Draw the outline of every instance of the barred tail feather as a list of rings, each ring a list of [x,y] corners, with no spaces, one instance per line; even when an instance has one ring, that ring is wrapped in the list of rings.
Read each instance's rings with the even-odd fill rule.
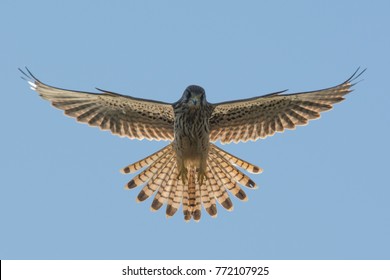
[[[227,152],[223,150],[214,144],[210,143],[210,150],[212,150],[216,152],[221,156],[234,165],[235,165],[251,173],[255,174],[262,173],[263,169],[257,166],[243,160],[235,156],[230,154]]]
[[[174,156],[174,152],[173,151],[169,151],[160,157],[144,170],[127,183],[126,188],[131,189],[132,189],[143,184],[148,182],[152,178],[156,175],[157,176],[165,165],[169,159],[170,159]]]
[[[231,177],[229,173],[222,167],[220,165],[216,160],[212,160],[214,161],[211,161],[211,165],[224,187],[232,193],[238,198],[241,200],[247,200],[246,194],[245,193],[238,185],[235,181],[234,177]]]
[[[183,190],[183,184],[182,180],[176,180],[176,182],[171,189],[170,194],[168,200],[166,211],[166,215],[168,218],[173,216],[177,211],[179,209],[181,202],[182,204]]]
[[[256,184],[253,180],[233,166],[230,162],[219,153],[214,151],[211,151],[209,155],[209,159],[210,158],[214,161],[220,166],[224,173],[228,175],[232,179],[240,184],[249,188],[257,188]]]
[[[231,211],[233,210],[233,205],[225,187],[224,186],[218,173],[214,171],[214,165],[212,161],[208,163],[208,167],[211,171],[212,175],[212,178],[209,178],[215,196],[220,205],[224,207],[226,210]]]
[[[203,205],[205,208],[208,214],[212,217],[217,217],[217,213],[216,200],[212,186],[210,181],[212,181],[209,179],[207,181],[206,179],[206,184],[208,195],[208,200],[206,199],[202,201]],[[211,172],[207,172],[208,179],[209,178],[211,178],[212,176]]]
[[[200,186],[200,199],[201,203],[207,212],[207,207],[208,209],[211,205],[211,203],[209,193],[207,187],[207,181],[206,179],[205,183]],[[206,178],[208,174],[206,172]]]
[[[153,176],[146,184],[138,195],[137,198],[137,202],[141,202],[145,200],[151,196],[162,184],[164,184],[166,178],[172,166],[172,162],[175,160],[174,155],[175,154],[170,153],[169,156],[165,157],[160,161],[161,165],[159,169],[156,165],[157,171],[156,169]]]
[[[169,172],[166,178],[167,183],[161,185],[156,195],[155,196],[151,206],[151,210],[153,211],[157,211],[158,210],[165,204],[168,199],[170,192],[170,191],[175,183],[177,175],[176,170],[176,160],[170,160],[172,161],[168,164],[168,168],[170,168]]]
[[[189,221],[192,217],[195,221],[199,221],[201,216],[201,210],[200,191],[200,187],[198,183],[195,179],[196,178],[195,173],[195,169],[193,168],[189,170],[188,179],[188,183],[185,187],[184,185],[183,200],[183,211],[185,221]]]
[[[145,167],[150,165],[157,160],[163,156],[167,153],[171,151],[173,151],[171,143],[160,150],[152,154],[145,158],[125,167],[120,170],[124,174],[133,173]]]
[[[195,204],[193,208],[192,216],[194,220],[194,221],[199,222],[201,217],[202,204],[201,203],[201,189],[198,182],[196,182],[195,197]]]
[[[183,209],[184,219],[186,222],[190,220],[192,216],[192,203],[194,199],[195,191],[195,170],[193,169],[189,169],[188,172],[188,183],[184,188],[182,204],[183,202]]]
[[[217,201],[224,208],[229,211],[233,211],[233,203],[229,196],[229,192],[236,196],[239,200],[246,201],[247,197],[241,186],[252,188],[256,188],[256,184],[248,176],[238,169],[238,167],[243,169],[252,173],[261,173],[262,169],[252,164],[242,160],[226,152],[213,144],[210,144],[205,173],[205,179],[201,186],[197,178],[197,167],[188,168],[188,174],[184,184],[182,179],[178,179],[178,171],[176,155],[171,143],[165,147],[149,156],[137,162],[127,166],[121,170],[124,173],[131,173],[141,171],[126,186],[127,189],[132,189],[138,186],[144,186],[136,198],[138,202],[144,201],[155,194],[154,198],[151,204],[151,210],[156,211],[166,204],[166,216],[171,217],[175,214],[182,203],[182,208],[185,220],[188,221],[192,219],[199,221],[201,217],[201,211],[202,205],[210,216],[217,217]]]

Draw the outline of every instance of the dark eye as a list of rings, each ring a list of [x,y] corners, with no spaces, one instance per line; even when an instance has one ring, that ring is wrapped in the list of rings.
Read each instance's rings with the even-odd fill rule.
[[[185,95],[187,102],[189,100],[191,96],[191,92],[187,91],[186,90],[186,95]]]

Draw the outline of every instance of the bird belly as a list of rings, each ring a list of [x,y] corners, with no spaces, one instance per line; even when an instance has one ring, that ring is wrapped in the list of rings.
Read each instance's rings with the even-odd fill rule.
[[[181,138],[178,144],[177,154],[183,161],[184,166],[187,168],[199,168],[201,165],[203,160],[207,157],[208,153],[208,149],[209,143],[204,143],[199,139],[192,139],[189,137],[181,137]]]

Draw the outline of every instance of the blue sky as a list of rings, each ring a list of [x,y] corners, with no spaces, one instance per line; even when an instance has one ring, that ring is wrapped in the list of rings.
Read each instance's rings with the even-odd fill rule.
[[[388,88],[390,57],[389,17],[390,1],[384,1],[152,1],[6,1],[0,3],[0,63],[2,107],[0,111],[2,121],[0,171],[0,210],[1,216],[0,259],[390,259],[390,242],[389,118],[388,109],[390,98]],[[218,218],[214,220],[205,214],[199,223],[185,223],[181,212],[167,221],[164,211],[149,212],[150,199],[141,205],[135,202],[137,191],[127,191],[122,188],[132,177],[119,174],[119,169],[161,148],[166,142],[132,141],[75,122],[38,97],[20,77],[17,68],[28,66],[37,77],[48,84],[66,88],[90,91],[97,87],[135,96],[171,102],[178,100],[187,85],[198,84],[204,87],[210,103],[255,96],[286,89],[292,92],[313,90],[335,85],[345,80],[360,66],[368,69],[347,100],[308,125],[256,142],[223,146],[225,150],[264,168],[264,174],[252,176],[261,187],[257,190],[248,190],[249,201],[244,203],[234,199],[235,209],[230,213],[220,208]]]

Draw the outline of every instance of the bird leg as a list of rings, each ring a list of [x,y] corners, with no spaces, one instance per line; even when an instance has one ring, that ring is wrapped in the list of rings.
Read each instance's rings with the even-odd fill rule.
[[[179,169],[179,170],[178,174],[177,179],[182,179],[183,185],[185,184],[188,178],[187,177],[188,173],[188,169],[183,165],[181,165]]]
[[[205,165],[207,164],[201,164],[199,168],[197,170],[197,179],[200,187],[201,186],[206,178],[207,181],[206,173],[206,169]]]

